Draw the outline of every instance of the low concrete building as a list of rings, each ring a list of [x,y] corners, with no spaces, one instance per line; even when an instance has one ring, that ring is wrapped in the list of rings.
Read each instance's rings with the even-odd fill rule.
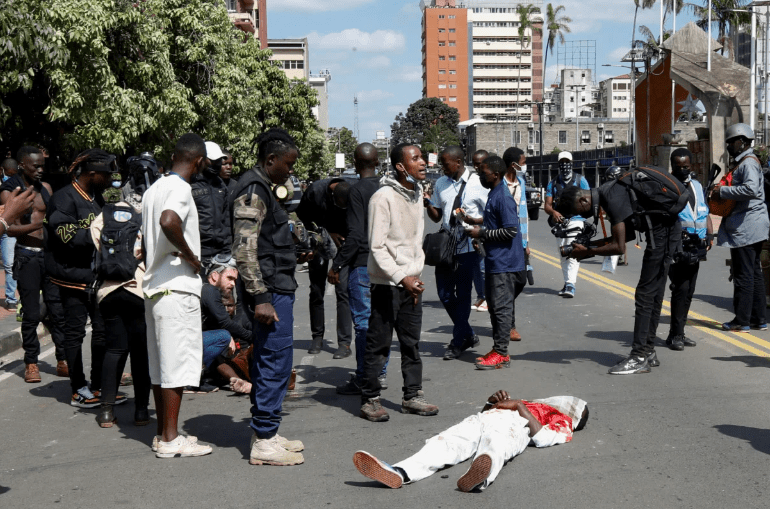
[[[309,85],[318,93],[319,104],[312,108],[313,113],[317,119],[321,128],[325,131],[329,128],[328,103],[328,83],[331,79],[331,73],[327,70],[322,70],[316,74],[310,74],[309,79]]]

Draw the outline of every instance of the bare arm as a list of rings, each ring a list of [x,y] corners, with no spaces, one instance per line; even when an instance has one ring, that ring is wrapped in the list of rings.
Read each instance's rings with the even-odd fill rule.
[[[43,228],[43,217],[28,224],[12,224],[19,220],[28,211],[26,210],[22,214],[12,220],[7,220],[9,227],[5,233],[10,237],[22,236],[33,232]],[[2,191],[0,194],[0,203],[6,205],[12,194],[11,191]],[[25,193],[28,191],[33,200],[35,199],[36,193],[32,187],[28,187]]]
[[[171,243],[179,250],[177,255],[191,265],[197,275],[201,269],[201,265],[200,261],[190,248],[184,238],[182,221],[175,211],[169,210],[164,210],[161,215],[160,222],[161,229]]]
[[[29,188],[22,192],[21,188],[17,188],[10,192],[4,192],[4,196],[1,202],[5,205],[3,212],[0,216],[6,223],[11,223],[16,221],[23,215],[27,213],[32,206],[35,196],[33,190]],[[4,224],[0,223],[0,229],[2,229],[2,233],[6,233]]]

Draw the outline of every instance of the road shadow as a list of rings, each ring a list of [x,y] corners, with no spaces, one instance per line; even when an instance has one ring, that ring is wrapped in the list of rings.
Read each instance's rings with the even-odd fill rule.
[[[740,356],[718,357],[712,357],[713,360],[724,361],[741,362],[745,362],[745,367],[754,368],[762,367],[763,368],[770,368],[770,359],[762,357],[754,356],[744,356]]]
[[[770,430],[744,426],[724,424],[714,426],[719,432],[728,436],[748,442],[755,450],[765,454],[770,454]]]
[[[380,488],[390,490],[391,488],[381,483],[371,480],[373,481],[345,481],[344,484],[349,486],[363,488]]]
[[[732,312],[733,310],[733,300],[732,296],[707,295],[703,294],[695,294],[692,298],[697,299],[715,306],[716,307]]]
[[[9,490],[10,492],[10,487],[2,486],[0,486],[0,495],[7,493]]]
[[[559,291],[560,289],[541,287],[537,286],[531,287],[533,286],[527,286],[523,291],[523,293],[530,295],[542,294],[545,295],[553,295],[558,296]]]
[[[529,352],[519,355],[515,355],[511,354],[511,361],[527,361],[560,364],[570,364],[574,361],[590,361],[602,366],[610,367],[616,364],[626,356],[608,352],[585,350],[549,350],[547,351],[537,351]]]
[[[444,307],[440,300],[434,300],[424,300],[422,303],[423,308],[425,308],[444,309]]]
[[[614,331],[591,330],[585,332],[585,337],[590,338],[604,340],[612,340],[621,343],[625,346],[630,347],[633,341],[633,331],[628,330]]]
[[[36,397],[52,398],[63,404],[69,404],[72,396],[69,379],[63,378],[59,378],[49,381],[48,383],[31,385],[29,393]],[[78,409],[78,410],[87,412],[93,409]]]
[[[239,450],[246,460],[250,455],[250,440],[252,433],[248,426],[251,417],[236,418],[228,415],[216,414],[205,414],[186,419],[183,426],[185,434],[189,434],[198,437],[199,441],[207,444],[211,444],[219,448],[227,448]]]

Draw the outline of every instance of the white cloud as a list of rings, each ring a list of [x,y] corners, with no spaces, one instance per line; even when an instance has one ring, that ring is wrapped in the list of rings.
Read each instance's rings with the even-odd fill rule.
[[[357,95],[359,102],[372,102],[384,100],[395,96],[393,93],[377,89],[378,90],[363,91],[357,92]]]
[[[405,65],[388,75],[388,81],[405,82],[418,82],[422,80],[422,67],[419,65]]]
[[[317,32],[311,32],[308,36],[311,49],[332,50],[346,50],[370,52],[399,52],[404,50],[406,46],[406,38],[402,33],[391,30],[378,30],[370,33],[353,28],[334,33],[322,35]]]
[[[608,61],[612,61],[619,62],[629,51],[629,47],[621,46],[612,51],[607,55],[606,60]]]
[[[388,57],[384,56],[378,56],[370,58],[364,59],[359,60],[356,65],[358,68],[375,69],[381,69],[389,67],[391,65],[391,61]]]
[[[386,111],[394,116],[400,113],[404,113],[408,110],[408,106],[398,105],[393,105],[395,106],[390,106],[386,108]]]
[[[565,6],[564,15],[571,17],[573,21],[568,24],[573,34],[590,33],[601,30],[605,33],[612,33],[617,40],[631,40],[635,9],[633,2],[629,0],[591,0],[589,9],[585,0],[562,0],[561,4]],[[652,8],[644,10],[639,9],[637,17],[637,26],[643,24],[649,26],[657,34],[660,18],[659,3]],[[680,27],[692,17],[684,14],[684,10],[677,18],[677,26]],[[671,28],[671,18],[669,13],[666,20],[666,27]]]
[[[346,10],[358,8],[373,2],[373,0],[272,0],[267,3],[268,7],[268,11],[279,12],[287,12],[291,11],[300,12],[311,12],[334,11]]]

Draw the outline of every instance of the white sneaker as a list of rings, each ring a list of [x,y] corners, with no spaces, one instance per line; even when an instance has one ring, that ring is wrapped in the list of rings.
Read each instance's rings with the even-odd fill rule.
[[[476,308],[476,311],[481,312],[487,312],[488,310],[488,305],[486,299],[483,303]]]
[[[304,450],[304,445],[301,441],[297,440],[289,440],[277,434],[274,437],[279,445],[288,451],[293,452],[300,452]],[[249,446],[253,448],[254,444],[257,439],[256,433],[253,433]]]
[[[303,455],[297,452],[292,452],[284,448],[280,443],[280,437],[277,435],[269,439],[260,439],[253,435],[249,462],[253,465],[262,465],[264,464],[278,466],[284,466],[295,465],[303,463],[304,459]]]
[[[207,455],[213,451],[210,446],[201,445],[196,442],[192,442],[182,435],[178,435],[172,442],[166,442],[160,441],[156,453],[156,457],[161,458],[192,457]]]
[[[162,440],[162,436],[160,435],[156,435],[153,439],[151,447],[152,452],[157,452],[159,444]],[[194,436],[190,435],[186,436],[187,440],[192,443],[197,443],[198,439],[198,438]]]

